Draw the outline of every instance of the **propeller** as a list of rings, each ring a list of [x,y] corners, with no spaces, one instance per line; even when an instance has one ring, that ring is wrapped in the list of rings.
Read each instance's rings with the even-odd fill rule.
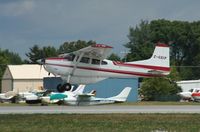
[[[46,59],[45,55],[46,56],[44,51],[40,51],[40,55],[41,59],[39,59],[36,61],[40,66],[40,72],[41,74],[42,66],[45,68],[44,66],[45,62],[45,57]]]
[[[43,58],[38,60],[37,59],[37,63],[41,65],[44,65],[45,63],[45,58]]]

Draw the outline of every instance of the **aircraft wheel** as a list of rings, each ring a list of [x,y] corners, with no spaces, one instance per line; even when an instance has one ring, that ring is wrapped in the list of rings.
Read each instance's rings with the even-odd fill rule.
[[[60,83],[57,87],[58,92],[70,91],[71,89],[71,84],[70,83],[66,83],[62,85]]]
[[[57,91],[60,92],[64,92],[63,88],[61,84],[58,84],[57,87]]]
[[[66,83],[62,86],[64,91],[70,91],[71,89],[71,84],[70,83]]]

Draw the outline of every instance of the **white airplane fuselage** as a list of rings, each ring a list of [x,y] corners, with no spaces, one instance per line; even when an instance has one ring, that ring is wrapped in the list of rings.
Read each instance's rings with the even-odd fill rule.
[[[103,80],[107,78],[124,78],[145,77],[156,77],[163,76],[169,74],[169,72],[170,68],[167,68],[163,67],[163,68],[155,66],[142,65],[131,63],[126,63],[114,62],[109,60],[103,59],[104,64],[99,64],[99,65],[88,63],[89,64],[81,63],[81,62],[76,66],[75,65],[76,62],[69,61],[63,58],[49,58],[47,59],[46,60],[45,67],[47,71],[56,75],[60,75],[63,79],[67,80],[67,76],[71,75],[70,81],[69,82],[73,84],[86,84],[95,83],[99,81]],[[161,75],[158,71],[159,71],[163,72],[162,73]],[[74,67],[77,67],[76,68],[74,71]]]
[[[92,47],[85,48],[74,53],[64,54],[63,56],[51,58],[47,58],[42,61],[42,63],[47,71],[55,75],[59,75],[64,80],[68,83],[75,84],[86,84],[95,83],[99,81],[103,80],[107,78],[124,78],[147,77],[159,77],[167,75],[170,73],[170,65],[169,47],[164,44],[158,44],[154,50],[153,54],[150,59],[143,60],[123,63],[123,62],[112,61],[104,59],[104,51],[108,50],[109,47],[104,45],[96,45]]]

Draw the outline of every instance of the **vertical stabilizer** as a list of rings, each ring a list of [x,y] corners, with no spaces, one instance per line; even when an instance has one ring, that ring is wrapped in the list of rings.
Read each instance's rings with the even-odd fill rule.
[[[169,50],[169,46],[168,46],[165,44],[157,44],[157,45],[154,51],[152,56],[149,60],[149,63],[156,66],[166,67],[170,67],[170,59]]]
[[[164,67],[168,67],[169,69],[170,65],[170,59],[169,50],[169,46],[165,45],[167,44],[162,44],[161,43],[157,44],[154,50],[153,54],[150,59],[138,61],[130,62],[128,63],[137,64],[155,66]]]
[[[75,91],[72,92],[75,94],[82,94],[85,88],[85,85],[79,85]]]
[[[137,61],[131,62],[127,62],[127,64],[138,67],[140,67],[148,69],[152,69],[152,71],[160,71],[162,73],[167,74],[165,75],[169,74],[170,70],[170,58],[169,47],[168,45],[159,43],[160,44],[157,44],[153,53],[153,54],[150,59]]]
[[[108,98],[108,99],[113,100],[115,100],[117,102],[125,102],[126,101],[129,94],[132,88],[130,87],[126,87],[120,92],[122,93],[120,93],[116,96]]]

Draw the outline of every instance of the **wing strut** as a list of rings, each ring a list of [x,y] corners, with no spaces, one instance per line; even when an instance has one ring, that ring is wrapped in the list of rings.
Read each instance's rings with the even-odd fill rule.
[[[79,64],[80,61],[84,54],[84,52],[82,52],[79,56],[78,60],[77,61],[75,60],[73,61],[76,61],[71,74],[71,76],[73,76],[78,64]],[[78,55],[77,54],[77,56],[78,56]]]

